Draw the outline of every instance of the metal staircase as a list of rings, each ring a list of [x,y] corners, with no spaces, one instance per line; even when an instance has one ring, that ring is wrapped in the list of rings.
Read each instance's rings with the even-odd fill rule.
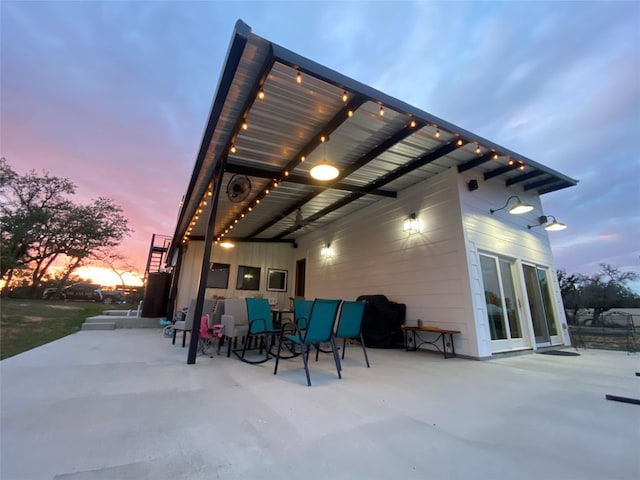
[[[147,263],[145,271],[145,279],[148,277],[149,273],[160,272],[166,261],[166,257],[171,241],[171,237],[163,235],[153,234],[152,236]]]

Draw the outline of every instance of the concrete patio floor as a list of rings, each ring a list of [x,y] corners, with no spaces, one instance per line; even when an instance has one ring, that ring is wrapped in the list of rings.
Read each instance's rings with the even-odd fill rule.
[[[590,350],[568,357],[534,354],[506,357],[482,362],[457,358],[445,360],[435,353],[369,349],[372,369],[365,368],[360,349],[349,347],[342,380],[338,380],[329,354],[311,364],[312,387],[307,387],[300,358],[284,361],[277,376],[272,375],[273,361],[255,367],[225,356],[199,357],[196,365],[186,365],[186,350],[166,339],[159,330],[83,331],[1,362],[1,479],[6,480],[172,479],[380,479],[640,479],[640,406],[604,400],[605,393],[640,398],[640,355]]]

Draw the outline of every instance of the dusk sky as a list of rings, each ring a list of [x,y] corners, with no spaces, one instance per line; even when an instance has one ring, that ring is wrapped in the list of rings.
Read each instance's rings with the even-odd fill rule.
[[[579,185],[542,196],[544,212],[569,225],[567,230],[550,234],[556,266],[572,273],[594,274],[601,262],[640,273],[640,2],[472,2],[17,2],[1,1],[1,96],[0,153],[19,174],[34,169],[71,179],[78,186],[75,201],[85,203],[103,195],[121,205],[135,232],[121,248],[142,271],[152,234],[173,235],[181,197],[185,193],[236,20],[242,19],[256,34],[337,71],[579,180]]]

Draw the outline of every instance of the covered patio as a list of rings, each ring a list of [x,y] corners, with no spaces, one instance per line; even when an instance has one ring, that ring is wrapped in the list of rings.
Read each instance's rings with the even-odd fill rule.
[[[397,303],[407,304],[407,323],[424,320],[426,324],[460,332],[455,351],[470,358],[485,358],[504,351],[570,344],[555,275],[551,250],[544,226],[554,217],[544,215],[539,196],[576,185],[578,181],[509,149],[306,58],[253,33],[250,27],[238,20],[234,30],[167,255],[166,266],[172,275],[168,304],[169,317],[195,299],[195,327],[186,362],[195,363],[198,329],[204,299],[267,296],[283,308],[291,297],[355,299],[363,295],[384,294]],[[480,276],[489,268],[479,264],[488,253],[496,261],[508,261],[516,296],[503,302],[504,292],[489,291]],[[513,327],[492,331],[488,324],[487,297],[501,308],[499,323],[510,315]],[[335,176],[320,178],[313,171],[320,166],[333,168]],[[274,289],[268,279],[273,273],[285,276],[281,286]],[[527,284],[523,271],[536,273],[539,285]],[[525,206],[530,215],[510,216],[515,205]],[[536,304],[536,309],[521,308],[517,313],[507,311],[510,306]]]
[[[201,356],[196,365],[184,364],[184,350],[155,330],[82,331],[0,363],[2,383],[0,477],[9,480],[181,479],[324,478],[411,479],[636,479],[640,474],[640,407],[605,400],[605,393],[640,398],[639,357],[620,352],[580,351],[580,356],[554,356],[538,354],[503,357],[480,362],[456,358],[445,360],[436,353],[370,349],[371,369],[367,369],[356,349],[347,351],[342,380],[338,380],[328,356],[313,364],[314,388],[307,388],[299,359],[283,362],[277,376],[273,376],[271,361],[263,366],[250,366],[233,358]]]

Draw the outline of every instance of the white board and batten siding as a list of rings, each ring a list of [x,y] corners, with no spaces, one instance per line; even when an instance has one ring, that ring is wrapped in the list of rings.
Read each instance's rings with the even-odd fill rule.
[[[563,344],[571,345],[567,332],[565,316],[547,231],[541,226],[530,229],[526,225],[537,225],[539,216],[544,215],[539,195],[514,187],[506,188],[503,182],[485,182],[470,173],[458,176],[458,190],[460,194],[460,208],[463,219],[466,255],[468,259],[468,269],[473,301],[473,309],[478,332],[479,352],[481,358],[491,356],[491,343],[479,255],[485,253],[512,260],[519,266],[524,262],[549,269],[553,291],[555,315],[559,322],[559,328],[563,335]],[[511,215],[507,208],[491,214],[489,210],[501,208],[511,195],[517,195],[521,200],[535,206],[533,211],[519,215]],[[468,191],[467,182],[472,179],[478,180],[478,190]],[[528,335],[533,335],[528,309],[521,309],[529,325]],[[520,278],[515,280],[522,284],[524,280]],[[516,202],[511,201],[509,206]]]
[[[246,243],[238,242],[233,249],[225,249],[216,245],[212,249],[210,263],[230,264],[228,289],[212,288],[206,288],[205,298],[212,298],[216,296],[227,298],[239,298],[259,296],[276,300],[278,308],[289,308],[289,297],[293,296],[293,283],[295,275],[292,270],[293,246],[289,243],[268,243],[250,242]],[[189,247],[183,258],[183,266],[181,270],[176,308],[179,309],[189,304],[189,300],[194,296],[198,289],[202,257],[204,250],[204,242],[190,242]],[[259,290],[244,290],[236,289],[236,284],[239,266],[260,267],[260,277]],[[287,270],[287,292],[267,291],[267,277],[269,269]]]
[[[421,318],[425,324],[462,331],[456,338],[456,353],[477,358],[478,353],[460,210],[456,170],[451,170],[423,182],[405,191],[396,200],[385,199],[298,241],[299,247],[294,253],[296,259],[307,258],[306,297],[335,298],[354,300],[361,295],[384,294],[389,300],[407,305],[407,324],[415,324]],[[414,212],[420,225],[420,233],[410,234],[403,232],[403,221]],[[321,250],[329,242],[335,254],[330,258],[322,258]]]

